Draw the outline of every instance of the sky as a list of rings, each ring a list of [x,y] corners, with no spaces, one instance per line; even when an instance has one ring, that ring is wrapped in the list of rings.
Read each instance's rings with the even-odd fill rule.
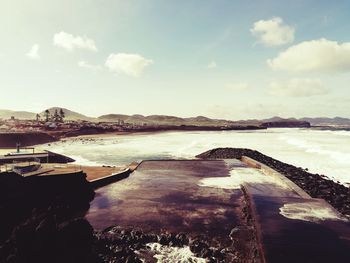
[[[0,0],[0,109],[21,110],[39,112],[54,106],[64,107],[91,116],[97,116],[110,113],[149,115],[153,114],[172,115],[186,117],[202,115],[210,117],[237,120],[278,116],[285,117],[350,116],[350,15],[350,1],[297,0],[289,1],[272,0],[248,1],[222,0],[113,0]]]

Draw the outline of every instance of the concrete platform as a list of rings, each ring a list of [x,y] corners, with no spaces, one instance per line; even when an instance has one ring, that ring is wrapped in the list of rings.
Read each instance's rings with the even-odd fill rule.
[[[350,246],[349,242],[350,232],[350,227],[349,223],[335,219],[327,219],[316,221],[312,214],[312,208],[322,212],[327,212],[328,204],[321,200],[316,199],[310,200],[306,203],[305,199],[290,197],[281,197],[261,196],[253,195],[252,199],[255,209],[254,217],[259,228],[260,240],[262,245],[265,262],[272,263],[278,263],[282,262],[287,263],[303,262],[308,263],[327,263],[334,262],[341,263],[350,262]],[[282,215],[280,209],[286,204],[292,204],[296,207],[306,207],[310,212],[309,217],[305,214],[299,218],[289,218]],[[293,212],[296,217],[299,212],[296,208]]]
[[[95,229],[103,229],[109,226],[116,225],[123,227],[141,228],[145,231],[159,232],[166,231],[177,233],[184,232],[190,235],[204,235],[210,239],[213,246],[223,247],[233,245],[230,236],[230,232],[235,226],[244,224],[241,217],[243,200],[247,200],[250,205],[251,213],[257,234],[258,246],[264,262],[273,263],[290,262],[297,263],[350,262],[350,226],[348,221],[341,217],[337,211],[324,201],[319,199],[313,199],[285,177],[278,173],[251,160],[245,163],[238,160],[168,160],[164,161],[143,161],[128,178],[113,184],[101,188],[96,191],[96,195],[86,216]]]
[[[113,184],[101,188],[96,191],[96,196],[86,217],[97,230],[113,225],[141,228],[146,231],[158,232],[167,231],[176,233],[185,232],[191,235],[205,235],[211,238],[214,244],[219,243],[224,246],[230,246],[232,242],[229,237],[230,232],[239,222],[240,207],[243,195],[240,189],[225,189],[200,186],[200,182],[203,178],[216,177],[228,177],[231,169],[236,166],[240,167],[245,165],[238,161],[225,161],[221,160],[205,161],[144,161],[138,167],[128,178]]]
[[[327,263],[334,262],[341,263],[350,262],[350,222],[344,218],[330,205],[322,199],[315,199],[310,197],[285,177],[272,169],[258,163],[258,167],[263,170],[266,175],[274,179],[269,182],[259,183],[243,183],[244,189],[248,196],[252,209],[252,214],[258,231],[258,239],[262,247],[262,252],[265,262],[272,263],[278,263],[282,262],[287,263],[303,262],[312,263]]]

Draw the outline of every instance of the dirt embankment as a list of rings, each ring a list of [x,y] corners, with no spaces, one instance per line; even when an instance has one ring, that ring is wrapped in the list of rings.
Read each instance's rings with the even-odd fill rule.
[[[325,200],[340,212],[350,218],[350,188],[328,179],[324,175],[310,173],[304,169],[293,166],[282,162],[265,155],[255,150],[239,148],[216,148],[195,156],[198,158],[207,159],[226,159],[235,158],[239,159],[243,156],[247,156],[256,160],[268,166],[284,175],[300,187],[314,198],[320,198]]]
[[[20,143],[21,148],[22,147],[29,146],[46,143],[56,141],[58,140],[54,137],[46,133],[38,132],[26,132],[24,133],[0,133],[0,148],[15,148],[17,143]]]

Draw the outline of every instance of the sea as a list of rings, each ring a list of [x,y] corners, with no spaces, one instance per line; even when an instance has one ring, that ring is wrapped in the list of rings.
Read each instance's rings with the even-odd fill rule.
[[[39,146],[42,148],[69,156],[75,159],[77,164],[84,165],[110,165],[115,166],[124,165],[136,161],[155,159],[193,159],[197,155],[208,150],[219,147],[236,147],[253,149],[279,160],[308,170],[313,173],[318,173],[326,176],[333,180],[350,186],[350,131],[334,131],[294,128],[274,128],[265,130],[225,131],[177,131],[146,133],[136,133],[119,135],[70,138],[61,141]]]

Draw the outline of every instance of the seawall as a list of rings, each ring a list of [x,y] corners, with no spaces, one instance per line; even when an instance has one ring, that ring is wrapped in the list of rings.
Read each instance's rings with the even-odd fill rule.
[[[111,183],[116,182],[125,178],[129,176],[131,172],[132,172],[130,168],[126,168],[125,170],[120,172],[114,173],[110,175],[100,178],[95,179],[90,181],[90,186],[94,189],[96,189],[102,187]]]

